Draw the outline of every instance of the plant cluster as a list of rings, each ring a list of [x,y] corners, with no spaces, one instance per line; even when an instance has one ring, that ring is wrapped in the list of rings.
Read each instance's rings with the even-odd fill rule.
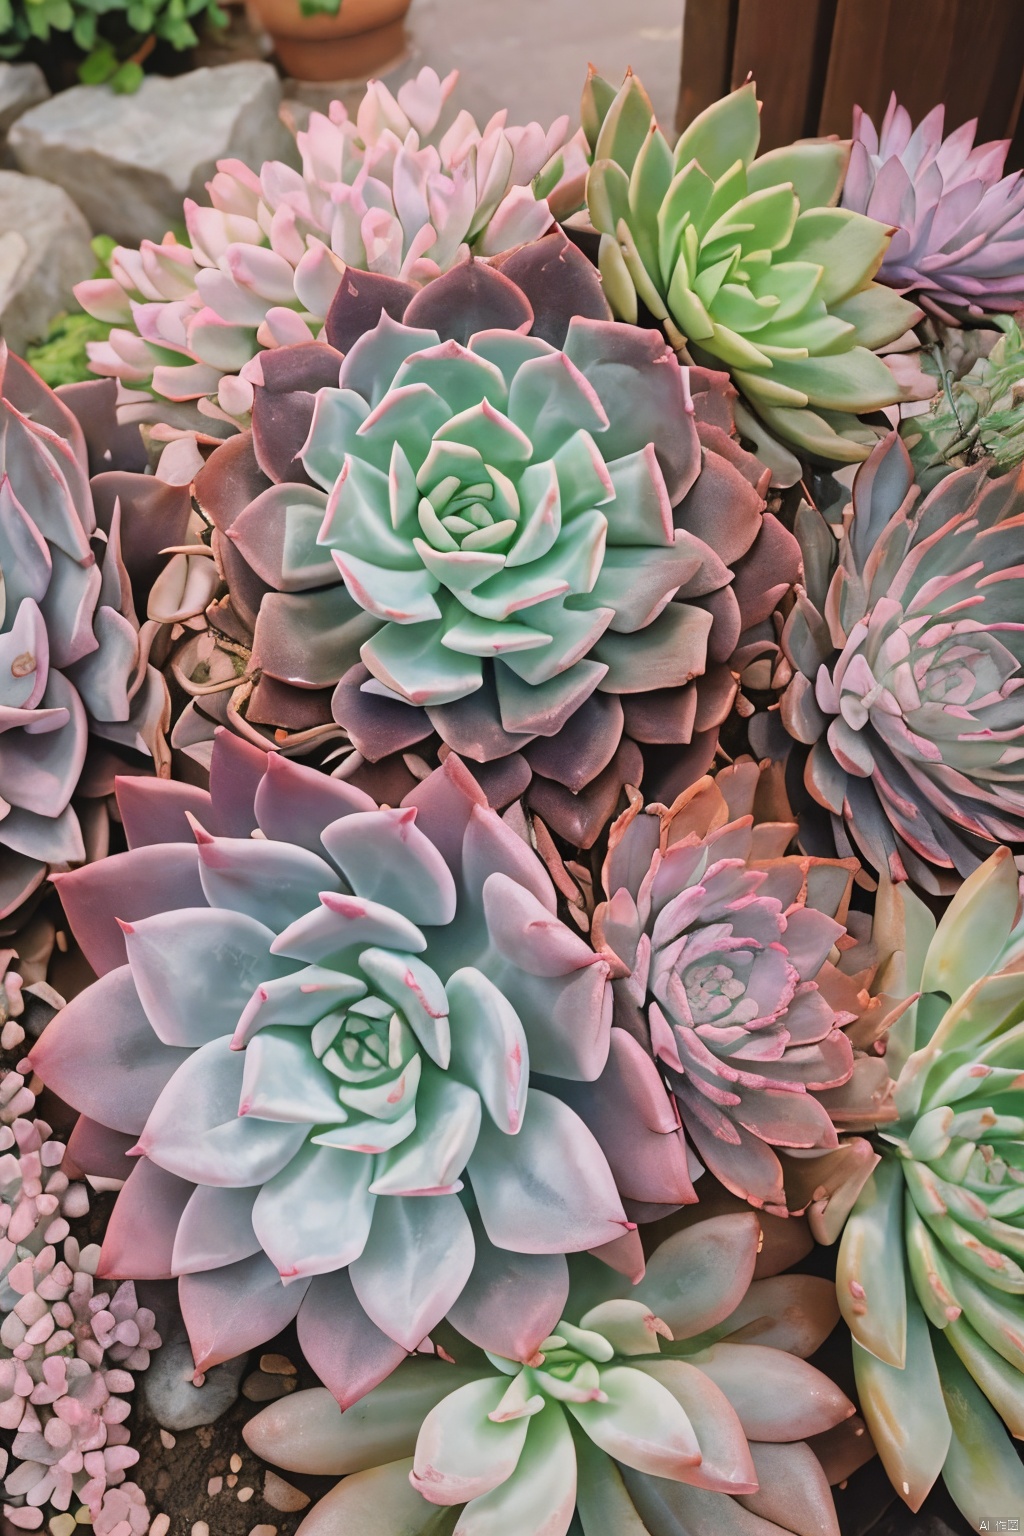
[[[302,1523],[302,1536],[837,1535],[831,1492],[877,1451],[898,1495],[917,1510],[940,1477],[969,1522],[1024,1506],[1024,1469],[1008,1435],[1024,1435],[1024,965],[1024,668],[1020,177],[1002,175],[1003,149],[891,109],[882,130],[759,153],[759,106],[752,82],[713,105],[670,144],[639,81],[587,80],[579,128],[475,124],[430,69],[393,93],[375,81],[352,118],[336,104],[298,137],[303,169],[222,163],[179,238],[117,251],[79,298],[111,334],[91,350],[105,381],[48,388],[9,358],[0,408],[0,674],[0,829],[7,923],[24,927],[58,902],[91,978],[41,1031],[24,1006],[43,977],[0,950],[0,1036],[73,1112],[70,1164],[118,1192],[99,1252],[79,1251],[59,1204],[76,1200],[20,1068],[0,1088],[13,1118],[0,1173],[6,1216],[0,1410],[16,1431],[12,1521],[76,1495],[114,1536],[147,1529],[145,1495],[125,1483],[124,1390],[157,1340],[133,1283],[174,1280],[197,1372],[261,1346],[290,1325],[322,1388],[282,1398],[248,1426],[253,1449],[287,1469],[341,1479]],[[850,1357],[860,1410],[817,1366]],[[835,1280],[804,1273],[815,1243],[834,1250]]]
[[[86,1510],[94,1527],[113,1536],[134,1536],[149,1529],[144,1497],[133,1484],[124,1484],[125,1470],[139,1461],[124,1423],[131,1410],[123,1395],[134,1387],[133,1371],[145,1369],[159,1341],[151,1310],[139,1306],[130,1280],[111,1293],[96,1290],[94,1279],[101,1250],[94,1245],[83,1248],[71,1234],[69,1220],[85,1216],[89,1203],[85,1185],[72,1182],[62,1167],[68,1150],[34,1112],[36,1095],[25,1073],[11,1068],[0,1081],[0,1427],[11,1436],[10,1451],[0,1450],[4,1518],[17,1530],[41,1530],[47,1511]]]

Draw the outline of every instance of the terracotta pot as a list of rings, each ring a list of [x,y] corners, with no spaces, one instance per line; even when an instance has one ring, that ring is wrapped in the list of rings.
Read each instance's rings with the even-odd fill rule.
[[[303,15],[297,0],[252,0],[263,27],[272,37],[277,55],[285,71],[295,78],[309,80],[351,79],[373,75],[401,55],[404,44],[403,20],[412,0],[342,0],[338,14]]]

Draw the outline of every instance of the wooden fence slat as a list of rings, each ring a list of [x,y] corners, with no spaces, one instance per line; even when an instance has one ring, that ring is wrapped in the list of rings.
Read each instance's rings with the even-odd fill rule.
[[[748,75],[753,73],[763,105],[761,116],[761,151],[816,134],[826,65],[837,0],[740,0],[730,86],[737,87]]]
[[[729,90],[739,0],[685,0],[680,89],[676,113],[676,129],[680,132],[706,107]]]

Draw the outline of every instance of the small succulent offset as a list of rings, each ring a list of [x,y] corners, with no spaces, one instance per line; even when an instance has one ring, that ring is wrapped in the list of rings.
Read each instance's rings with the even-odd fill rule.
[[[1017,321],[1003,315],[994,320],[998,331],[952,332],[943,327],[933,351],[922,350],[922,370],[936,376],[936,395],[925,409],[905,409],[900,433],[909,450],[918,481],[928,490],[951,468],[965,467],[986,458],[991,473],[1007,473],[1024,461],[1024,341]],[[951,367],[945,340],[950,336],[963,344],[978,336],[991,343],[981,356],[969,356],[961,372]]]
[[[941,319],[965,313],[975,318],[997,311],[1011,312],[1024,303],[1024,175],[1019,171],[1003,175],[1009,140],[974,145],[977,119],[971,119],[943,138],[945,107],[937,106],[915,127],[893,92],[880,131],[859,107],[854,109],[854,138],[843,194],[843,207],[868,215],[895,231],[877,274],[878,280],[908,294]]]
[[[857,417],[897,401],[901,392],[888,368],[872,350],[903,335],[921,315],[917,308],[873,280],[889,243],[889,226],[837,206],[849,145],[835,140],[794,144],[757,157],[761,110],[751,81],[706,109],[686,128],[673,149],[657,125],[650,102],[638,79],[630,73],[619,91],[593,75],[584,94],[584,120],[594,157],[587,184],[587,209],[600,236],[600,264],[609,301],[620,318],[635,322],[641,303],[664,327],[671,344],[710,367],[726,367],[746,400],[774,434],[815,458],[846,463],[865,459],[875,436]]]
[[[110,278],[80,283],[75,293],[87,313],[115,325],[107,341],[89,345],[94,371],[118,378],[134,395],[143,413],[163,421],[191,407],[220,422],[220,433],[248,414],[253,386],[238,373],[262,349],[311,340],[319,333],[341,279],[348,269],[387,274],[421,287],[470,252],[487,258],[543,235],[553,220],[552,205],[532,187],[536,177],[558,209],[559,187],[571,203],[586,167],[582,147],[567,141],[568,119],[562,116],[545,132],[538,123],[510,127],[500,111],[481,130],[468,112],[445,112],[458,78],[456,70],[442,80],[426,66],[394,95],[379,81],[371,81],[353,121],[339,101],[325,114],[313,112],[306,130],[297,135],[303,171],[272,160],[255,173],[237,160],[224,160],[208,185],[211,207],[185,200],[186,245],[173,237],[113,251]]]
[[[781,700],[781,720],[792,738],[808,747],[803,779],[811,797],[828,813],[840,853],[858,852],[874,870],[947,895],[1000,842],[1015,843],[1024,836],[1024,768],[1019,744],[1024,734],[1024,637],[1019,624],[1024,498],[1020,473],[990,480],[983,465],[950,473],[923,499],[906,448],[892,433],[856,474],[851,502],[822,514],[805,504],[797,514],[796,532],[803,551],[805,580],[783,630],[782,646],[794,673]],[[803,827],[804,838],[815,835],[809,818]]]
[[[397,808],[383,809],[351,786],[255,749],[222,731],[213,751],[211,794],[167,781],[121,779],[118,800],[131,850],[62,878],[59,887],[75,933],[100,980],[80,993],[45,1030],[31,1057],[45,1082],[97,1124],[93,1152],[122,1161],[128,1147],[138,1159],[110,1217],[100,1270],[103,1277],[181,1276],[179,1291],[198,1371],[266,1340],[298,1314],[300,1339],[313,1367],[351,1398],[383,1378],[457,1303],[465,1325],[487,1342],[496,1312],[514,1310],[529,1354],[557,1320],[567,1284],[565,1252],[612,1246],[611,1258],[635,1271],[637,1243],[600,1147],[583,1122],[550,1091],[562,1079],[596,1077],[608,1056],[611,1001],[607,964],[555,916],[555,890],[537,856],[492,810],[454,755]]]
[[[840,1142],[836,1128],[860,1129],[890,1118],[888,1072],[876,1049],[891,1016],[882,996],[873,996],[870,947],[846,932],[855,862],[787,854],[798,828],[758,765],[743,760],[685,791],[671,807],[642,807],[639,795],[611,828],[601,881],[607,897],[594,912],[591,940],[613,968],[615,1007],[609,1067],[596,1084],[572,1084],[568,1099],[589,1121],[614,1123],[619,1133],[608,1152],[621,1190],[646,1203],[659,1183],[666,1202],[698,1198],[685,1185],[685,1139],[689,1137],[709,1171],[736,1196],[779,1216],[813,1206],[818,1236],[832,1240],[877,1157],[859,1136]],[[659,1076],[668,1084],[682,1129],[664,1114],[659,1134],[642,1134],[659,1096]],[[669,1178],[673,1163],[678,1164],[676,1189]]]
[[[569,1310],[527,1363],[458,1349],[459,1364],[410,1360],[355,1408],[342,1415],[326,1391],[302,1392],[270,1407],[245,1427],[246,1440],[259,1453],[291,1470],[348,1476],[305,1518],[303,1536],[323,1536],[341,1529],[355,1536],[398,1536],[455,1531],[471,1536],[563,1536],[572,1528],[590,1536],[744,1529],[751,1516],[765,1536],[794,1532],[839,1533],[826,1476],[806,1438],[845,1426],[854,1409],[841,1392],[803,1359],[823,1341],[839,1317],[831,1284],[801,1275],[752,1279],[761,1234],[756,1216],[745,1214],[710,1218],[666,1240],[651,1258],[647,1278],[634,1295],[613,1294],[581,1309],[575,1284]]]
[[[896,1489],[916,1511],[939,1474],[972,1527],[993,1510],[1023,1507],[1024,1470],[999,1420],[1019,1439],[1024,1433],[1024,1350],[1020,1333],[1024,1299],[1024,1121],[1021,1114],[1024,1073],[1024,939],[1018,874],[1008,849],[1002,847],[965,881],[937,926],[921,902],[904,888],[911,944],[907,956],[907,996],[920,995],[892,1030],[890,1041],[899,1121],[882,1133],[891,1146],[856,1204],[841,1243],[837,1277],[840,1306],[852,1332],[858,1393],[878,1451]]]
[[[88,817],[84,828],[73,800],[85,764],[90,735],[159,760],[169,708],[166,683],[148,658],[158,626],[139,622],[127,557],[135,575],[142,565],[155,567],[164,530],[143,526],[155,486],[153,478],[111,470],[90,484],[87,442],[75,414],[0,343],[0,799],[0,916],[9,915],[42,882],[48,867],[73,864],[87,857]],[[104,845],[94,826],[91,840]]]
[[[434,738],[476,764],[497,805],[525,792],[544,817],[575,845],[590,845],[615,807],[620,788],[644,773],[640,748],[688,747],[704,771],[737,688],[728,663],[749,623],[765,618],[796,576],[796,542],[762,507],[767,474],[720,425],[694,420],[722,375],[689,376],[657,333],[611,322],[595,271],[561,234],[551,234],[493,268],[470,260],[418,292],[387,278],[346,279],[327,318],[327,344],[280,349],[260,358],[251,438],[232,439],[217,450],[195,480],[197,501],[214,526],[213,550],[227,579],[228,597],[209,611],[210,626],[233,642],[223,681],[212,683],[196,642],[187,642],[200,664],[197,709],[216,689],[244,691],[233,661],[239,634],[252,633],[245,730],[262,721],[288,731],[333,721],[371,764]],[[689,754],[662,752],[669,773],[683,774]],[[184,656],[176,669],[183,683],[194,669]]]

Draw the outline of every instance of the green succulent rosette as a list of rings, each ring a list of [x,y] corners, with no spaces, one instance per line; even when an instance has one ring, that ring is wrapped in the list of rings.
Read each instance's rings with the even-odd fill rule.
[[[655,121],[651,103],[639,80],[630,73],[619,91],[593,75],[585,90],[583,116],[595,152],[586,190],[589,218],[601,237],[599,261],[607,296],[619,318],[636,323],[641,303],[662,324],[671,343],[704,365],[726,369],[769,431],[812,458],[848,463],[865,459],[876,435],[857,418],[899,400],[900,388],[874,349],[897,339],[920,318],[920,310],[873,280],[889,244],[891,230],[871,218],[837,207],[850,147],[838,139],[798,143],[757,156],[761,122],[755,84],[749,82],[703,111],[672,147]]]
[[[645,1277],[632,1295],[622,1275],[607,1279],[591,1259],[576,1266],[565,1313],[527,1361],[469,1348],[454,1330],[432,1358],[409,1358],[383,1383],[344,1413],[326,1390],[304,1391],[268,1406],[244,1428],[251,1450],[288,1470],[343,1478],[304,1519],[303,1536],[598,1536],[839,1536],[824,1461],[835,1463],[835,1447],[864,1433],[845,1394],[808,1361],[839,1319],[831,1283],[811,1276],[760,1272],[775,1269],[756,1215],[743,1212],[713,1216],[667,1238],[651,1256]]]
[[[840,1306],[853,1334],[854,1368],[863,1412],[891,1481],[911,1508],[917,1510],[940,1473],[956,1503],[976,1530],[982,1517],[1024,1509],[1024,1469],[1000,1422],[1016,1437],[1024,1436],[1024,923],[1020,915],[1019,876],[1009,851],[1003,847],[965,881],[937,928],[924,904],[903,888],[908,1008],[891,1032],[888,1057],[896,1082],[897,1123],[882,1136],[890,1148],[865,1186],[846,1227],[839,1253],[837,1279]]]

